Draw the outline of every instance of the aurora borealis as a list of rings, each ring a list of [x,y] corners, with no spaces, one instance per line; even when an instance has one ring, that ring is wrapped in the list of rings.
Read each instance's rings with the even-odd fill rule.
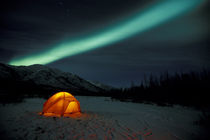
[[[115,43],[128,38],[137,34],[142,33],[155,27],[166,22],[186,13],[187,12],[192,11],[204,1],[201,0],[165,0],[157,2],[139,11],[139,13],[134,13],[133,17],[127,17],[122,21],[116,24],[106,28],[93,34],[90,34],[86,36],[81,38],[79,37],[75,39],[71,39],[63,41],[63,43],[58,44],[40,52],[35,52],[32,54],[26,54],[20,57],[15,57],[8,63],[14,65],[21,65],[44,64],[48,64],[63,58],[68,57],[88,51],[107,46],[111,44]]]
[[[9,0],[0,4],[0,18],[2,22],[0,24],[0,63],[25,66],[26,65],[41,64],[80,76],[84,79],[118,87],[127,87],[134,83],[140,83],[151,74],[158,75],[167,71],[171,74],[194,71],[198,71],[204,68],[210,69],[209,13],[209,2],[206,0],[126,0],[36,0],[13,0],[13,3]]]

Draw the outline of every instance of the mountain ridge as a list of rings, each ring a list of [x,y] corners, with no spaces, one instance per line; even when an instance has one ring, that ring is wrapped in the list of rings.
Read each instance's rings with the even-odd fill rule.
[[[38,64],[27,66],[14,66],[6,64],[0,63],[0,82],[1,86],[0,90],[2,91],[17,92],[26,92],[29,94],[28,92],[32,92],[34,95],[34,92],[42,92],[46,91],[48,94],[52,92],[63,91],[67,91],[72,93],[75,95],[96,95],[100,94],[105,93],[106,89],[104,87],[100,87],[100,84],[95,84],[89,81],[83,79],[78,76],[68,72],[63,72],[58,69],[52,68],[42,65]],[[34,91],[29,91],[31,90],[36,90]]]

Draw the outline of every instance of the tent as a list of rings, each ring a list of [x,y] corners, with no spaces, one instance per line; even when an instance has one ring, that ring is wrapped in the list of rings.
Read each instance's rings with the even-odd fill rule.
[[[80,104],[79,102],[74,96],[67,92],[58,92],[52,96],[44,103],[43,108],[42,115],[47,116],[67,116],[71,117],[77,116],[81,114]]]

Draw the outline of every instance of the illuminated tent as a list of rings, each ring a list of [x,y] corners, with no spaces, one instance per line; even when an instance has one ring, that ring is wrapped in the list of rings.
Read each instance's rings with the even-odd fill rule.
[[[80,104],[79,102],[74,96],[67,92],[58,92],[52,96],[44,103],[43,108],[42,114],[45,116],[68,116],[73,117],[78,115],[81,114]]]

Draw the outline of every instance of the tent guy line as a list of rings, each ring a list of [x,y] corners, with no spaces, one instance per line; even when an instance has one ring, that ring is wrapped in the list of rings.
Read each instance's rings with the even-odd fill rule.
[[[47,50],[41,52],[30,54],[25,55],[20,57],[14,57],[8,64],[15,65],[21,65],[44,64],[48,64],[61,59],[82,53],[88,51],[107,46],[114,43],[118,42],[133,36],[144,32],[152,28],[164,23],[181,15],[192,10],[201,4],[205,0],[164,0],[156,3],[147,8],[131,17],[115,25],[109,27],[95,34],[89,35],[83,38],[79,38],[74,40],[66,41],[60,44],[56,45],[52,47]]]

